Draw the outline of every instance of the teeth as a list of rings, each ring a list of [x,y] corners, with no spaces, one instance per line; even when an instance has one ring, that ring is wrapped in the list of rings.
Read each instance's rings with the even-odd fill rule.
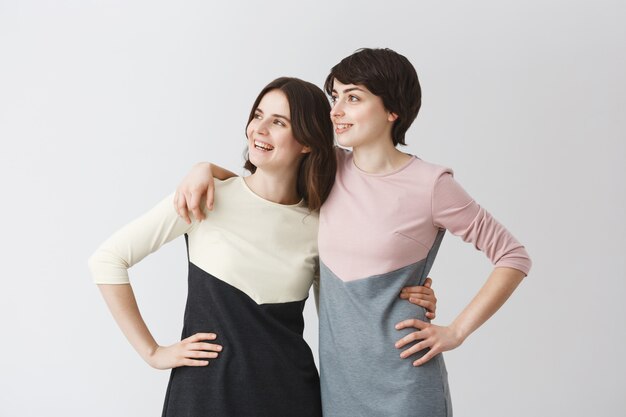
[[[353,125],[349,124],[337,124],[337,127],[340,129],[345,129]]]
[[[268,151],[270,151],[274,149],[274,147],[266,143],[258,141],[254,141],[254,144],[256,148],[261,149]]]

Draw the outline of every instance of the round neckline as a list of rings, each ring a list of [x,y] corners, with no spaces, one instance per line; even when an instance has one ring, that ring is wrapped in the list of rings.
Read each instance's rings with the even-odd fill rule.
[[[241,176],[242,177],[237,177],[245,190],[254,197],[268,204],[284,208],[290,208],[301,207],[304,203],[304,199],[301,199],[298,203],[292,204],[283,204],[274,202],[266,199],[255,193],[248,185],[245,181],[245,177]]]
[[[392,171],[383,173],[371,173],[363,170],[356,165],[354,158],[354,154],[352,152],[350,155],[351,160],[350,163],[351,167],[359,173],[367,176],[378,177],[384,177],[388,176],[393,175],[405,169],[412,164],[415,160],[420,159],[413,155],[408,154],[410,157],[406,163]]]

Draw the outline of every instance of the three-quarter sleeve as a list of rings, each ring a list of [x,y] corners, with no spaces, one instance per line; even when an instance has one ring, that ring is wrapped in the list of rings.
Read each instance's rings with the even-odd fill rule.
[[[172,203],[173,199],[172,193],[149,211],[137,219],[126,225],[116,232],[101,245],[89,259],[88,263],[94,282],[98,284],[129,284],[128,269],[151,253],[155,251],[168,242],[190,231],[196,225],[194,220],[190,226],[177,215]]]
[[[435,227],[447,229],[453,234],[461,237],[465,242],[469,242],[484,253],[496,267],[511,267],[528,274],[531,267],[531,260],[523,245],[501,224],[488,212],[475,201],[455,180],[449,171],[440,175],[435,182],[432,194],[432,209],[433,223]]]

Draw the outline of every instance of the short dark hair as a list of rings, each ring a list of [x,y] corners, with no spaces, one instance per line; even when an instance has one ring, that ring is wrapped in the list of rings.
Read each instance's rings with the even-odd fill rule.
[[[407,58],[388,48],[380,49],[362,48],[342,60],[332,68],[325,81],[324,88],[328,95],[332,95],[333,85],[335,79],[344,84],[364,85],[370,92],[381,98],[386,109],[398,116],[392,128],[392,137],[394,146],[399,144],[405,145],[405,133],[417,116],[421,105],[421,89],[416,71]]]
[[[336,171],[336,158],[334,148],[333,126],[329,116],[331,107],[323,91],[313,84],[297,78],[287,77],[281,77],[269,83],[258,95],[252,107],[246,128],[255,116],[255,112],[264,96],[272,90],[278,90],[284,93],[289,103],[292,132],[294,137],[297,142],[310,148],[310,152],[303,154],[298,173],[297,184],[297,190],[300,197],[304,199],[310,211],[318,210],[329,195],[334,182]],[[244,168],[253,173],[257,167],[251,163],[246,149]]]

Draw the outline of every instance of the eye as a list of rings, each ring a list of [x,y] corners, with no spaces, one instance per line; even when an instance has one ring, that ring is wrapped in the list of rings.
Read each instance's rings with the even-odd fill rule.
[[[353,95],[349,95],[348,100],[350,102],[356,102],[360,100],[359,97]]]
[[[334,95],[330,97],[330,102],[333,104],[337,101],[338,97]]]
[[[262,117],[262,115],[260,113],[256,112],[255,111],[254,118],[257,119],[261,119]]]
[[[287,125],[282,121],[280,119],[276,119],[275,121],[274,119],[274,124],[284,127]]]

